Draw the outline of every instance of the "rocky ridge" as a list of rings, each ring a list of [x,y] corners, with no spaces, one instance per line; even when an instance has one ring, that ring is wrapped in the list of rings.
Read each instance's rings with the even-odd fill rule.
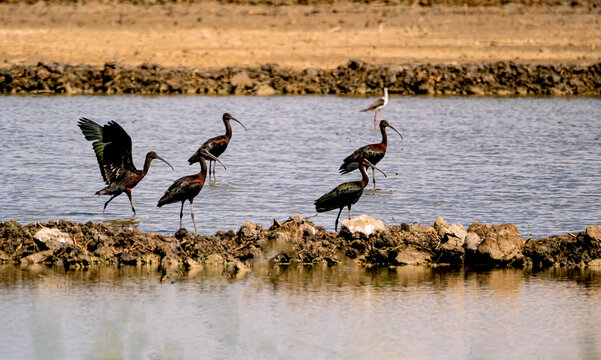
[[[192,234],[182,229],[173,236],[143,233],[135,229],[88,222],[84,224],[62,221],[22,225],[15,221],[0,221],[0,263],[42,264],[62,266],[66,269],[78,269],[103,264],[132,265],[148,264],[157,266],[166,275],[209,265],[220,265],[232,271],[247,271],[260,264],[324,264],[331,266],[341,263],[354,263],[359,266],[392,266],[411,265],[436,266],[499,267],[533,268],[601,266],[601,226],[594,225],[577,234],[558,235],[536,240],[523,239],[514,224],[491,225],[474,222],[466,230],[460,223],[448,225],[440,216],[431,227],[417,223],[387,227],[383,230],[377,228],[378,221],[364,215],[355,219],[344,221],[340,232],[330,232],[299,216],[291,217],[283,223],[277,221],[268,229],[247,221],[236,231],[221,231],[211,236]]]
[[[170,94],[231,95],[294,95],[317,94],[348,95],[381,95],[382,87],[388,87],[390,93],[400,95],[459,95],[494,96],[601,96],[601,63],[584,66],[570,65],[542,65],[520,64],[509,61],[484,64],[373,65],[359,60],[352,60],[333,69],[309,68],[301,70],[281,67],[274,64],[268,64],[257,67],[228,67],[219,69],[197,68],[169,68],[154,64],[144,64],[133,66],[116,63],[107,63],[102,67],[56,63],[39,63],[34,66],[14,65],[0,69],[0,94],[140,94],[145,95]]]

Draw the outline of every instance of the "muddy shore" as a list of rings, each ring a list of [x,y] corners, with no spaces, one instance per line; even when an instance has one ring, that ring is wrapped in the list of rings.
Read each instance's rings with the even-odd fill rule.
[[[171,236],[140,232],[136,229],[89,222],[84,224],[62,221],[22,225],[15,221],[0,221],[0,263],[41,264],[62,266],[66,269],[78,269],[103,264],[156,266],[165,276],[175,276],[189,270],[211,265],[223,266],[227,272],[248,271],[259,264],[324,264],[330,266],[350,262],[360,266],[394,266],[411,265],[434,266],[465,266],[469,268],[513,267],[539,269],[554,267],[583,268],[601,266],[601,226],[590,226],[581,233],[560,235],[539,239],[523,239],[514,224],[496,225],[473,223],[466,229],[460,224],[448,224],[440,217],[431,227],[419,224],[403,224],[367,235],[344,226],[340,232],[330,232],[297,215],[281,223],[277,221],[268,229],[247,221],[236,231],[222,231],[210,236],[188,233],[183,229]]]
[[[601,96],[601,63],[586,65],[536,65],[518,64],[510,61],[485,64],[441,65],[430,64],[384,65],[374,65],[358,60],[351,60],[335,69],[312,68],[300,70],[269,64],[258,67],[229,67],[218,69],[188,68],[171,68],[153,64],[132,66],[116,63],[107,63],[101,67],[82,65],[73,66],[60,63],[39,63],[33,66],[15,65],[8,68],[0,68],[0,94],[140,94],[144,95],[167,94],[239,95],[294,95],[317,94],[352,95],[381,95],[381,88],[388,87],[390,94],[407,95],[416,95],[553,96],[572,96],[576,95]]]

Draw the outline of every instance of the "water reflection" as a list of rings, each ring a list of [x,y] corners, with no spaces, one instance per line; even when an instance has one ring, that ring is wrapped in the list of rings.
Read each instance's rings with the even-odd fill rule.
[[[414,267],[368,269],[340,266],[264,266],[235,279],[221,270],[205,268],[174,283],[160,283],[156,269],[148,267],[97,267],[82,271],[65,272],[61,269],[38,266],[0,266],[0,317],[6,321],[0,329],[1,358],[234,358],[404,358],[419,359],[442,358],[490,359],[503,358],[599,358],[601,334],[601,271],[553,269],[534,273],[509,269],[475,272],[453,269]]]

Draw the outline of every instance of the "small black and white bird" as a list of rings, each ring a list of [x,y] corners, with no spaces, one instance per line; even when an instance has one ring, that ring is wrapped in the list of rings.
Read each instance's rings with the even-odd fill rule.
[[[384,96],[378,99],[371,104],[366,108],[360,111],[363,112],[372,111],[375,113],[374,116],[374,128],[377,128],[381,118],[381,112],[383,108],[387,105],[388,101],[388,90],[385,86],[384,91]]]

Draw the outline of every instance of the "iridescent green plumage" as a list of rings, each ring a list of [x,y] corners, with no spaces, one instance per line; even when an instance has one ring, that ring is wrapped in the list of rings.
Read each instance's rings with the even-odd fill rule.
[[[323,212],[333,210],[339,207],[339,212],[335,224],[335,231],[337,228],[338,221],[342,210],[345,206],[348,207],[348,214],[349,220],[351,215],[351,206],[357,202],[362,195],[363,191],[369,180],[365,167],[369,166],[380,171],[386,176],[383,172],[372,164],[366,159],[361,159],[359,166],[360,171],[362,175],[362,179],[359,181],[347,182],[339,185],[335,188],[322,196],[314,202],[317,212]]]

